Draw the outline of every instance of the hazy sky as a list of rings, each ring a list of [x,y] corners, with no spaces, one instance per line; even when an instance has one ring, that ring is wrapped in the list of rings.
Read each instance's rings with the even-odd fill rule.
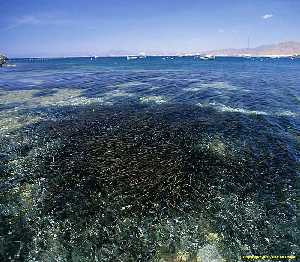
[[[300,0],[154,0],[0,0],[0,51],[11,57],[22,56],[59,56],[82,55],[105,55],[121,51],[153,53],[158,52],[188,52],[233,47],[247,47],[248,35],[252,47],[259,45],[291,40],[300,41]]]

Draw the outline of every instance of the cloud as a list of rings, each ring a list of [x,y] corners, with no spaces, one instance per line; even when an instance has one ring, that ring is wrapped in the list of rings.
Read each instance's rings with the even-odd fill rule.
[[[39,24],[41,22],[40,19],[37,18],[37,17],[29,15],[25,16],[23,16],[16,19],[16,23],[19,24],[34,24],[32,25]]]
[[[18,17],[13,20],[13,22],[12,22],[4,29],[9,30],[10,30],[18,27],[24,25],[37,25],[41,22],[37,17],[29,15],[25,15],[25,16]]]
[[[272,18],[273,16],[273,14],[266,14],[262,16],[262,19],[266,20]]]
[[[219,33],[224,33],[225,31],[225,30],[221,28],[219,29],[218,30]]]
[[[42,15],[38,16],[32,15],[25,15],[23,16],[17,17],[13,19],[9,25],[5,28],[3,29],[9,30],[17,28],[23,26],[29,26],[48,25],[59,25],[68,24],[71,22],[70,20],[62,19],[58,17],[51,15]]]

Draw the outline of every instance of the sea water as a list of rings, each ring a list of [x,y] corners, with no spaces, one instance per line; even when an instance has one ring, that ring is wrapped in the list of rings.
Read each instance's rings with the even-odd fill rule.
[[[297,214],[299,209],[300,135],[300,59],[242,58],[218,57],[214,60],[201,60],[195,57],[150,57],[128,60],[124,57],[106,58],[87,57],[83,58],[31,59],[11,59],[16,66],[0,68],[0,260],[43,261],[241,261],[243,255],[299,255],[299,240],[300,232]]]

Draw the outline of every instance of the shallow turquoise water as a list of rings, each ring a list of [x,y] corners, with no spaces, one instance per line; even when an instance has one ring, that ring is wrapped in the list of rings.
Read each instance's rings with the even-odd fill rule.
[[[128,61],[124,58],[17,59],[11,61],[16,67],[0,68],[0,93],[1,191],[1,260],[19,259],[26,261],[163,261],[173,261],[181,257],[186,261],[217,260],[240,261],[242,255],[299,255],[299,226],[297,222],[297,211],[299,206],[300,108],[300,60],[259,58],[219,58],[207,61],[186,57],[150,57]]]

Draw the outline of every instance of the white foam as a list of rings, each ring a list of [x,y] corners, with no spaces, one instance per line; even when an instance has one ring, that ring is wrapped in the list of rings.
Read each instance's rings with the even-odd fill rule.
[[[207,104],[198,103],[197,105],[201,107],[212,107],[221,112],[234,112],[246,114],[251,115],[269,115],[268,113],[263,111],[249,110],[242,108],[235,108],[219,103],[212,102]]]
[[[183,89],[184,91],[191,92],[198,92],[202,90],[209,89],[216,89],[233,90],[237,90],[237,87],[236,87],[232,85],[227,82],[226,82],[217,81],[217,82],[205,83],[201,83],[201,82],[192,84],[188,87]]]
[[[74,106],[85,105],[89,105],[95,103],[106,104],[107,102],[102,98],[93,98],[81,97],[77,97],[68,101],[61,101],[61,103],[57,103],[56,105],[70,105]]]
[[[113,87],[120,88],[126,88],[138,86],[144,84],[144,83],[137,81],[130,81],[132,82],[127,82],[118,84]]]
[[[218,89],[234,90],[238,89],[236,87],[232,85],[227,82],[223,82],[219,81],[218,82],[206,83],[201,84],[202,87]]]
[[[116,90],[112,91],[104,93],[102,97],[106,99],[109,99],[119,97],[132,97],[133,95],[134,94],[130,93],[120,90]]]
[[[298,116],[298,114],[289,110],[287,110],[280,112],[276,113],[277,116],[289,116],[294,117]]]
[[[142,103],[153,103],[162,104],[167,102],[168,101],[164,98],[166,97],[160,96],[144,96],[146,97],[141,97],[140,100]]]
[[[213,102],[212,102],[205,104],[201,103],[197,103],[196,105],[202,107],[211,107],[221,112],[232,112],[241,113],[249,115],[260,115],[279,116],[283,116],[296,117],[299,115],[298,114],[289,110],[287,110],[279,112],[274,113],[256,110],[250,110],[242,108],[235,108],[219,103]]]
[[[187,88],[183,88],[184,91],[191,92],[198,92],[202,90],[202,88],[198,87],[191,87]]]

